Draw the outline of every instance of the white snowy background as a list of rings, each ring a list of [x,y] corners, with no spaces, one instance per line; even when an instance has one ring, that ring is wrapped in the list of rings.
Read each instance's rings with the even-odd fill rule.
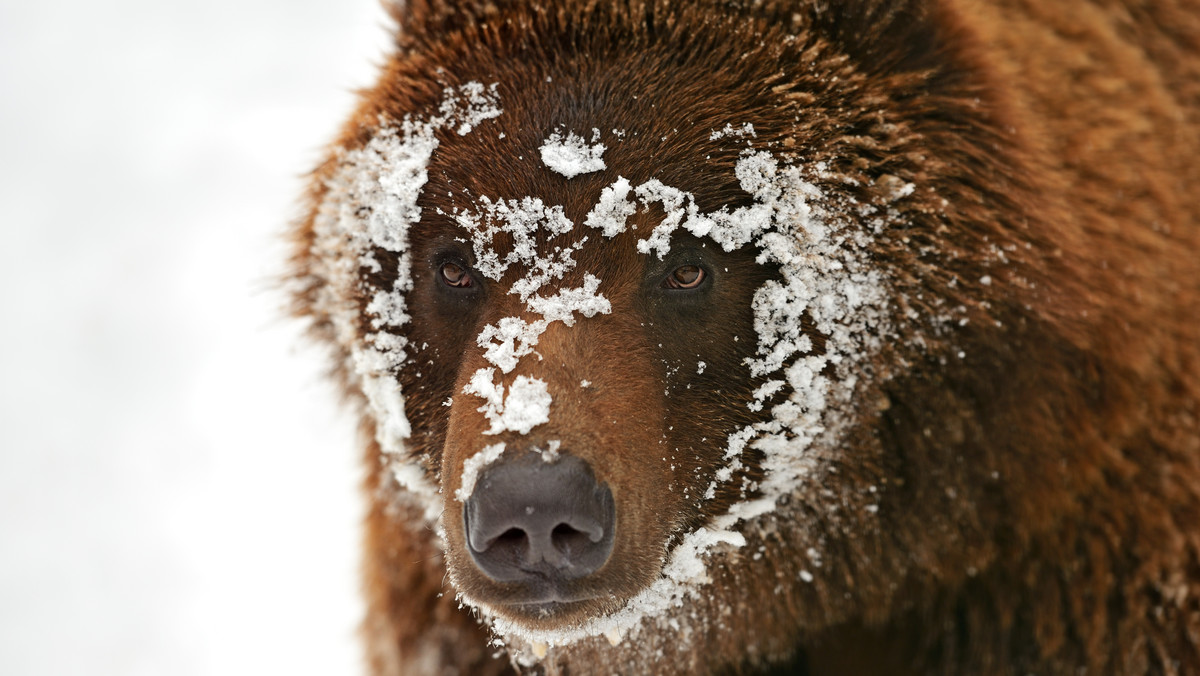
[[[284,256],[280,236],[293,216],[306,173],[353,104],[352,89],[369,84],[389,42],[384,12],[374,0],[51,1],[0,0],[0,657],[0,675],[354,674],[362,670],[355,630],[362,609],[357,590],[359,469],[352,422],[321,375],[324,354],[306,345],[295,322],[281,318],[283,299],[270,286]]]

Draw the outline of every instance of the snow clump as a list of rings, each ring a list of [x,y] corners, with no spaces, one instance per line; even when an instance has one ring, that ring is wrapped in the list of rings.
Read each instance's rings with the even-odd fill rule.
[[[588,241],[586,235],[570,243],[558,240],[574,231],[574,224],[565,216],[561,206],[548,207],[539,199],[526,196],[519,200],[492,200],[482,195],[474,210],[455,212],[455,222],[470,235],[478,272],[488,278],[499,282],[512,265],[519,264],[526,274],[510,284],[507,294],[520,297],[527,315],[539,317],[530,320],[520,316],[505,317],[484,327],[477,338],[477,344],[484,349],[484,358],[505,374],[513,372],[521,358],[532,353],[541,335],[555,320],[573,327],[576,313],[588,317],[611,312],[611,303],[598,291],[601,279],[585,273],[582,288],[559,288],[553,296],[539,293],[545,285],[562,278],[577,265],[572,255]],[[477,370],[463,392],[485,398],[485,405],[479,409],[492,422],[491,435],[507,430],[527,434],[534,426],[548,421],[551,400],[544,382],[536,380],[541,389],[535,391],[525,376],[518,376],[504,401],[493,382],[493,368],[484,367]],[[503,254],[496,249],[495,240],[501,233],[508,236],[512,246]],[[538,239],[546,239],[548,252],[539,255]]]
[[[479,452],[465,461],[462,475],[460,488],[455,491],[455,498],[460,502],[465,502],[470,498],[479,475],[486,467],[498,460],[505,450],[505,444],[502,442],[486,446]]]
[[[720,130],[713,131],[709,136],[709,140],[720,140],[724,138],[758,138],[752,123],[747,122],[739,127],[735,127],[728,123]]]
[[[599,138],[599,129],[594,129],[591,145],[580,136],[570,131],[565,138],[556,130],[539,148],[544,165],[569,179],[579,175],[604,170],[606,166],[602,158],[606,146],[597,142]]]
[[[489,421],[492,427],[483,434],[493,435],[508,431],[526,434],[535,426],[549,421],[550,396],[545,381],[527,376],[517,376],[508,389],[507,395],[502,384],[493,383],[495,368],[483,368],[477,370],[464,388],[464,393],[477,395],[486,401],[479,409]]]
[[[407,339],[392,332],[410,321],[404,294],[412,288],[408,230],[422,216],[417,201],[428,178],[426,168],[439,143],[435,132],[448,128],[463,136],[486,120],[501,116],[496,84],[469,83],[445,90],[436,115],[425,118],[410,116],[399,122],[383,119],[375,135],[364,147],[342,152],[336,159],[338,167],[325,184],[326,191],[313,223],[312,276],[320,281],[313,310],[330,318],[335,338],[349,353],[347,368],[358,380],[376,422],[376,437],[399,485],[424,507],[426,518],[435,521],[441,509],[437,491],[415,460],[408,457],[403,442],[411,433],[395,371],[408,360]],[[383,269],[374,256],[375,247],[399,254],[394,284],[388,289],[363,286],[364,273],[378,273]],[[369,295],[365,318],[358,311],[358,299],[365,290]]]

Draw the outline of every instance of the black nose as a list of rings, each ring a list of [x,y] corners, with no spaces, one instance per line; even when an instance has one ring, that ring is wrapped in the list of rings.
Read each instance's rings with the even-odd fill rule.
[[[488,577],[501,582],[528,581],[532,579],[576,579],[596,571],[607,561],[613,546],[615,512],[611,490],[597,482],[589,466],[582,459],[566,454],[547,464],[536,451],[518,459],[489,467],[481,475],[472,494],[465,503],[464,518],[470,556]]]

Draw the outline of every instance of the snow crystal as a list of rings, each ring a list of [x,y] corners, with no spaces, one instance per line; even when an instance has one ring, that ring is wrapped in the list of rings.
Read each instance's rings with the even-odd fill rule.
[[[474,212],[463,211],[455,215],[456,223],[470,233],[476,259],[475,269],[486,277],[498,281],[512,264],[521,264],[535,268],[512,290],[523,298],[548,281],[560,278],[575,265],[571,254],[585,242],[586,238],[565,249],[561,247],[551,257],[539,257],[537,253],[537,238],[539,231],[555,236],[571,232],[574,226],[566,217],[561,206],[548,207],[539,199],[526,197],[520,200],[494,201],[483,195],[479,200],[479,209]],[[513,242],[511,250],[502,257],[492,246],[493,239],[500,233],[511,235]]]
[[[606,314],[611,312],[611,304],[604,296],[596,293],[601,281],[589,273],[584,276],[584,287],[572,289],[560,289],[556,295],[549,297],[534,296],[526,299],[526,308],[529,312],[541,314],[542,318],[530,322],[518,317],[506,317],[484,327],[477,339],[477,344],[485,349],[484,357],[506,373],[512,372],[520,358],[532,352],[540,336],[553,321],[560,321],[569,327],[574,325],[574,313],[578,312],[587,318],[599,313]]]
[[[883,174],[875,180],[875,186],[879,191],[884,200],[891,202],[899,200],[912,194],[915,190],[916,186],[890,174]]]
[[[610,238],[624,231],[628,217],[636,213],[637,205],[629,197],[632,187],[629,181],[623,177],[619,177],[613,184],[603,189],[599,200],[586,217],[584,222],[587,226],[601,229],[604,236]]]
[[[499,83],[494,83],[488,88],[477,82],[468,82],[457,90],[447,89],[439,110],[446,121],[457,121],[456,133],[461,136],[470,133],[476,125],[485,120],[498,117],[502,112],[498,105],[496,91]],[[463,99],[467,104],[463,107]]]
[[[561,321],[569,327],[574,325],[573,313],[577,312],[586,317],[591,317],[597,314],[607,314],[611,312],[611,305],[607,298],[597,293],[601,280],[590,273],[585,273],[583,288],[562,289],[554,296],[546,298],[538,296],[528,299],[527,305],[530,310],[543,315],[547,322]]]
[[[680,224],[687,213],[684,209],[685,203],[690,207],[690,212],[695,213],[695,205],[691,202],[690,195],[678,189],[666,185],[657,179],[652,179],[637,187],[636,192],[638,198],[645,204],[660,203],[666,215],[660,223],[653,230],[650,237],[638,241],[636,245],[638,253],[646,254],[657,251],[659,260],[663,258],[669,250],[669,236]]]
[[[495,368],[481,368],[475,372],[463,391],[484,398],[485,404],[477,409],[485,415],[492,427],[483,433],[491,435],[509,431],[526,434],[534,427],[549,421],[550,398],[545,381],[527,376],[517,376],[509,387],[506,395],[504,386],[493,382]]]
[[[752,124],[748,122],[736,128],[731,124],[726,124],[722,130],[714,131],[709,135],[709,140],[719,140],[725,138],[743,138],[747,137],[756,138],[758,137]]]
[[[551,398],[547,391],[547,384],[542,380],[525,376],[518,376],[510,387],[505,402],[505,406],[500,422],[506,429],[526,434],[535,426],[549,421],[549,410]]]
[[[496,365],[505,373],[510,373],[516,366],[520,358],[533,352],[533,349],[549,322],[536,322],[530,323],[519,317],[507,317],[499,319],[496,325],[490,324],[484,327],[477,339],[477,343],[485,349],[484,357],[491,363]]]
[[[477,453],[465,460],[461,481],[461,487],[455,491],[455,498],[461,502],[465,502],[471,495],[480,472],[500,458],[505,449],[505,444],[503,442],[486,446]]]
[[[561,440],[550,440],[547,444],[546,448],[542,449],[538,449],[544,463],[553,463],[557,461],[560,456],[559,451],[561,444]]]
[[[544,165],[570,179],[582,174],[603,170],[607,167],[601,157],[607,146],[595,142],[598,138],[598,131],[593,138],[593,145],[589,145],[585,139],[571,132],[564,139],[559,132],[554,132],[540,148],[541,157]]]

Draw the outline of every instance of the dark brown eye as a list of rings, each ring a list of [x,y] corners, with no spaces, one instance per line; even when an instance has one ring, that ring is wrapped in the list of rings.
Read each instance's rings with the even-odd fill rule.
[[[698,266],[692,265],[684,265],[674,270],[667,278],[664,282],[665,287],[673,289],[693,289],[698,287],[705,279],[707,275],[703,269]]]
[[[440,271],[440,275],[443,282],[448,286],[456,288],[467,288],[472,286],[472,279],[467,269],[462,266],[452,262],[447,262],[442,264]]]

